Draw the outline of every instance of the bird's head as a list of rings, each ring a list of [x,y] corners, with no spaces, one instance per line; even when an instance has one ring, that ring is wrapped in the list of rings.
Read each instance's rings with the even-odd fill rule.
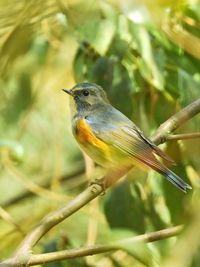
[[[104,103],[108,103],[108,100],[105,92],[102,87],[94,83],[89,83],[83,82],[85,83],[80,83],[76,85],[71,89],[63,89],[63,91],[70,95],[72,98],[71,105],[73,112],[77,111],[79,112],[83,112],[90,109],[91,110],[94,105],[96,106],[100,105]]]

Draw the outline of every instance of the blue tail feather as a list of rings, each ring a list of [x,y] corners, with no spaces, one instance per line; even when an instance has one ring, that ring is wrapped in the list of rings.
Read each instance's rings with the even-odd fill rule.
[[[188,189],[192,189],[193,188],[184,181],[177,175],[165,166],[154,157],[151,154],[151,157],[147,158],[138,158],[140,162],[142,162],[146,165],[147,165],[162,175],[169,181],[178,188],[182,191],[186,193],[187,188]]]
[[[173,184],[181,190],[186,193],[187,188],[188,189],[192,189],[192,187],[185,182],[177,175],[175,173],[168,169],[165,170],[167,171],[163,173],[166,178]]]

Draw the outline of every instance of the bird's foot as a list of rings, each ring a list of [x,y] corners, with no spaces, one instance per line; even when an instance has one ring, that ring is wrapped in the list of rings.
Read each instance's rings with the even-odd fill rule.
[[[92,191],[96,191],[98,189],[94,186],[97,185],[101,186],[102,190],[102,193],[99,195],[104,195],[106,190],[106,186],[105,179],[104,177],[102,178],[96,178],[93,180],[89,182],[89,186],[91,186],[92,190]]]

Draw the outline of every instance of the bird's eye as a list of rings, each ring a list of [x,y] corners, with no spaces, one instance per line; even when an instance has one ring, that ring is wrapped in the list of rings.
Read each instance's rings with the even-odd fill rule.
[[[88,96],[89,95],[89,91],[87,90],[83,90],[83,94],[84,96]]]

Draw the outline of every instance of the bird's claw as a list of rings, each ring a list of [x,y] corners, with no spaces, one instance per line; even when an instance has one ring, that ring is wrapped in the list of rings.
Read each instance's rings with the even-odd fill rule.
[[[102,190],[102,193],[99,195],[104,195],[106,190],[106,188],[105,179],[103,178],[97,178],[95,179],[91,181],[90,180],[89,186],[93,187],[91,188],[93,192],[95,189],[95,191],[97,190],[95,186],[96,185],[97,185],[101,186]]]

